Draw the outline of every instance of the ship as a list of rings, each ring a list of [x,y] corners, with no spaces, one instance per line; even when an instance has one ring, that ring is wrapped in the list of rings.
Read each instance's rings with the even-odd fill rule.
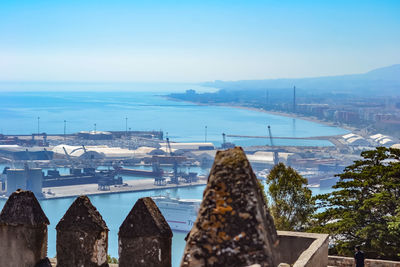
[[[43,175],[43,182],[42,180],[43,187],[53,187],[73,185],[88,184],[99,184],[99,190],[108,190],[110,185],[119,185],[123,184],[122,177],[116,177],[116,172],[108,170],[101,170],[99,171],[94,168],[70,168],[70,174],[62,174],[57,170],[48,170],[47,175]]]
[[[197,215],[201,202],[201,200],[193,199],[186,199],[172,198],[168,195],[164,196],[156,196],[152,197],[158,207],[165,218],[167,222],[173,231],[189,232],[193,226],[196,219]]]

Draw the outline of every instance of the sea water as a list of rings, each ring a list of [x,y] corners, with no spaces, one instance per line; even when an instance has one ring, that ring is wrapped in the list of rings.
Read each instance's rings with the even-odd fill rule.
[[[28,134],[45,132],[49,134],[62,134],[64,130],[64,120],[66,120],[66,133],[75,133],[81,131],[91,131],[95,129],[99,131],[125,131],[126,127],[132,130],[161,130],[168,135],[171,141],[208,141],[219,145],[222,141],[222,133],[229,135],[268,136],[267,125],[271,126],[272,135],[276,137],[301,137],[334,135],[348,133],[343,129],[324,125],[308,121],[237,108],[217,106],[207,106],[181,102],[171,101],[162,96],[167,93],[147,92],[53,92],[13,92],[3,92],[0,108],[0,133],[7,134]],[[274,145],[297,145],[326,146],[333,145],[327,140],[295,140],[279,139],[274,141]],[[269,139],[249,139],[227,138],[229,142],[244,146],[249,145],[269,145]]]
[[[64,120],[67,120],[67,133],[94,130],[94,123],[98,130],[106,130],[124,131],[126,126],[126,118],[128,118],[128,127],[132,130],[163,130],[174,141],[184,142],[207,141],[212,142],[216,145],[221,144],[221,133],[240,135],[257,136],[267,136],[267,125],[271,125],[273,136],[292,137],[321,136],[343,134],[348,133],[344,129],[327,126],[307,121],[236,108],[216,106],[204,106],[181,102],[170,101],[164,97],[165,93],[149,92],[116,92],[14,92],[2,93],[2,105],[0,105],[0,132],[4,134],[29,134],[38,132],[38,126],[40,132],[55,133],[63,134]],[[137,200],[142,197],[159,195],[168,193],[173,197],[201,199],[204,186],[198,186],[189,188],[164,189],[142,192],[126,193],[95,196],[89,198],[101,213],[109,228],[109,254],[114,257],[118,257],[118,228]],[[55,227],[75,198],[65,198],[63,199],[45,200],[39,201],[50,221],[49,234],[48,255],[53,258],[56,254],[56,236]],[[174,232],[172,254],[173,266],[179,266],[184,246],[186,233]],[[328,146],[333,145],[327,141],[311,140],[274,140],[275,145],[299,145]],[[238,145],[264,145],[269,144],[269,140],[259,139],[238,139],[228,138],[228,142],[233,142]],[[330,189],[312,188],[314,194],[330,191]],[[0,209],[4,206],[5,200],[0,200]]]

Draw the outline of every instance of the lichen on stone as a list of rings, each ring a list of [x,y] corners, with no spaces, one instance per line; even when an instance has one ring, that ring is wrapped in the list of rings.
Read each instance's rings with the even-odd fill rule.
[[[87,196],[79,196],[71,205],[65,214],[59,222],[56,227],[57,231],[62,230],[92,231],[108,231],[108,228],[106,224],[101,215],[93,205]]]
[[[273,244],[276,238],[275,226],[269,227],[268,211],[257,180],[243,150],[239,147],[225,151],[218,151],[203,196],[203,200],[199,210],[198,217],[188,237],[181,266],[245,266],[258,263],[262,266],[275,266],[276,261],[275,248]]]
[[[119,231],[119,236],[128,237],[134,237],[157,236],[172,237],[172,231],[162,214],[153,200],[149,197],[145,197],[138,200],[122,224]]]
[[[31,191],[27,191],[18,189],[18,190],[11,194],[4,206],[0,214],[0,224],[15,225],[28,225],[34,227],[36,226],[49,225],[50,223],[47,217],[43,211],[38,201],[35,196]]]

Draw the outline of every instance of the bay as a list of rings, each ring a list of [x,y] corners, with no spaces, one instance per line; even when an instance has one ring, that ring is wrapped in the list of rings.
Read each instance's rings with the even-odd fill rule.
[[[238,135],[261,136],[268,136],[267,125],[271,125],[273,136],[293,137],[322,136],[344,134],[349,132],[343,129],[324,125],[308,121],[243,109],[219,106],[207,106],[181,102],[171,101],[162,96],[167,93],[151,92],[117,92],[3,92],[0,110],[0,133],[7,134],[26,134],[37,133],[39,116],[39,131],[51,134],[57,133],[61,134],[64,130],[64,120],[67,120],[67,133],[71,133],[94,130],[94,123],[97,131],[125,131],[126,123],[125,118],[128,118],[128,127],[132,130],[161,130],[167,133],[172,141],[209,141],[219,145],[222,141],[222,133]],[[274,141],[275,145],[291,145],[328,146],[332,145],[329,141],[321,140],[278,140]],[[241,146],[252,145],[264,145],[269,144],[269,140],[259,139],[240,139],[228,138],[229,141]]]
[[[125,131],[125,118],[128,117],[128,127],[134,130],[162,130],[170,136],[171,141],[190,142],[203,141],[207,140],[218,146],[222,140],[221,133],[243,135],[268,136],[267,125],[270,125],[274,136],[292,137],[321,136],[343,134],[349,132],[343,129],[319,124],[313,122],[242,109],[218,106],[204,106],[181,102],[171,101],[164,97],[165,92],[131,92],[114,90],[114,92],[5,92],[1,93],[3,100],[0,110],[0,132],[6,134],[29,134],[37,132],[37,118],[40,117],[40,132],[55,133],[62,133],[65,119],[67,123],[67,133],[72,133],[84,130],[88,131],[93,129],[95,122],[98,130]],[[116,258],[118,254],[118,228],[139,197],[152,196],[169,193],[171,197],[190,198],[201,199],[204,186],[164,190],[95,196],[89,198],[101,213],[110,230],[109,237],[109,253]],[[70,198],[39,201],[50,221],[48,254],[51,258],[56,255],[55,240],[55,227],[74,199]],[[172,257],[173,265],[178,267],[185,244],[184,239],[186,233],[174,232]],[[294,145],[331,146],[331,142],[315,140],[288,140],[282,139],[274,141],[276,145]],[[268,140],[258,139],[236,139],[230,138],[229,141],[241,146],[270,144]],[[314,194],[332,190],[329,189],[312,188]],[[4,206],[5,200],[0,200],[0,208]]]

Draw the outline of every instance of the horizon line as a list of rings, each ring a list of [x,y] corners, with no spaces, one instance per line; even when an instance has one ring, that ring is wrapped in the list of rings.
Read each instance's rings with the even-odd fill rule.
[[[218,81],[227,82],[247,81],[256,80],[281,80],[300,79],[319,78],[332,77],[336,77],[354,75],[361,75],[366,74],[372,71],[385,68],[388,68],[400,65],[400,63],[395,64],[387,65],[374,68],[366,72],[338,74],[326,75],[315,76],[295,77],[281,77],[269,78],[249,79],[227,80],[223,80],[217,79],[213,80],[193,81],[132,81],[114,80],[116,81],[110,80],[80,80],[82,81],[76,80],[0,80],[0,83],[104,83],[102,84],[111,83],[136,83],[151,84],[149,83],[156,84],[158,83],[163,84],[196,84],[213,83]]]

